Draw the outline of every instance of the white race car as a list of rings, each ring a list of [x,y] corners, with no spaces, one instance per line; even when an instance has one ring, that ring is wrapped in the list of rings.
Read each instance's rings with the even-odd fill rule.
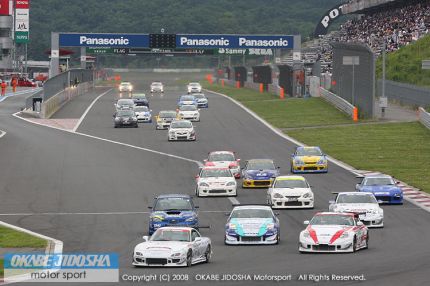
[[[178,140],[195,141],[196,139],[196,134],[192,122],[188,120],[176,120],[172,121],[169,127],[168,134],[168,141],[180,141]]]
[[[335,201],[330,201],[329,211],[334,212],[349,212],[358,214],[360,219],[366,226],[371,227],[384,227],[384,214],[383,209],[379,206],[378,202],[375,197],[373,193],[357,192],[342,192],[337,194]]]
[[[118,86],[120,92],[131,92],[133,91],[133,87],[131,83],[129,82],[121,82],[119,86],[119,88]]]
[[[187,92],[190,93],[201,93],[202,89],[202,85],[201,87],[200,83],[196,82],[192,82],[187,85]]]
[[[199,122],[200,120],[200,114],[199,110],[196,105],[183,105],[178,108],[178,116],[180,119],[184,119],[192,121],[196,121]]]
[[[157,92],[164,93],[164,87],[162,83],[160,82],[152,82],[150,86],[150,92],[153,93]]]
[[[231,172],[228,168],[205,167],[200,170],[199,174],[196,178],[196,195],[200,197],[201,196],[237,196],[237,184],[235,179]]]
[[[236,159],[235,157],[235,153],[230,151],[213,151],[208,154],[208,158],[204,160],[205,164],[205,166],[210,166],[224,168],[229,168],[235,177],[236,178],[240,178],[241,174],[240,159]]]
[[[147,236],[142,237],[145,241],[137,245],[134,250],[133,259],[133,266],[165,266],[167,267],[190,266],[197,263],[204,262],[208,263],[212,255],[211,240],[206,237],[202,237],[198,231],[192,228],[184,227],[163,227],[158,229],[149,239]]]
[[[315,215],[310,222],[305,220],[304,224],[309,226],[301,232],[299,238],[299,252],[354,252],[360,249],[364,249],[368,248],[368,242],[369,238],[368,229],[360,220],[357,214],[353,213],[320,212]]]
[[[272,186],[268,189],[267,196],[267,203],[273,208],[314,208],[314,195],[309,184],[303,176],[277,176]]]

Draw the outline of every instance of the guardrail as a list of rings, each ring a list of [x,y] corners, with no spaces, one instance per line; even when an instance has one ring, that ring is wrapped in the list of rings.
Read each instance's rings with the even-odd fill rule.
[[[329,91],[321,87],[320,88],[320,97],[321,97],[325,100],[330,103],[334,106],[339,110],[351,116],[354,121],[358,121],[358,109],[350,103],[344,99]]]
[[[418,113],[419,117],[419,121],[425,126],[430,129],[430,113],[427,112],[424,108],[420,107],[419,106]]]

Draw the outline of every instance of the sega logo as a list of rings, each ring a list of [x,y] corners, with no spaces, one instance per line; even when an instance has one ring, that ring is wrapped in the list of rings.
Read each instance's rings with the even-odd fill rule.
[[[56,254],[47,255],[49,254],[21,253],[7,253],[4,257],[4,269],[59,269],[57,268],[65,269],[114,269],[118,268],[118,255],[114,253],[94,253],[88,254],[80,253]]]

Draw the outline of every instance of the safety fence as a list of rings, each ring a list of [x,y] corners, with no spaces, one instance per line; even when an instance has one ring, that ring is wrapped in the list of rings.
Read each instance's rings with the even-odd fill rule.
[[[419,121],[425,126],[430,129],[430,113],[426,112],[425,108],[419,107],[418,111],[419,117]]]
[[[327,90],[323,88],[320,88],[320,97],[321,97],[339,110],[349,115],[355,121],[359,120],[358,119],[358,109],[346,100]]]

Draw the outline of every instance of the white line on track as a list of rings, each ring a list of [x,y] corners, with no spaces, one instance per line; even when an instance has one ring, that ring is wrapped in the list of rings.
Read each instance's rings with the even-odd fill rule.
[[[96,97],[87,108],[80,118],[75,126],[72,131],[75,132],[79,127],[82,122],[90,110],[93,106],[98,100],[100,98],[106,94],[113,90],[113,88],[110,89]]]
[[[5,135],[6,135],[7,132],[0,130],[0,138],[1,138]]]
[[[230,197],[228,198],[233,205],[239,205],[240,203],[237,199],[233,197]]]
[[[0,213],[0,217],[3,216],[59,216],[80,215],[133,215],[148,214],[151,212],[139,211],[136,211],[132,212],[53,212],[31,213]],[[225,213],[230,211],[228,210],[207,210],[203,211],[197,211],[200,213]]]

